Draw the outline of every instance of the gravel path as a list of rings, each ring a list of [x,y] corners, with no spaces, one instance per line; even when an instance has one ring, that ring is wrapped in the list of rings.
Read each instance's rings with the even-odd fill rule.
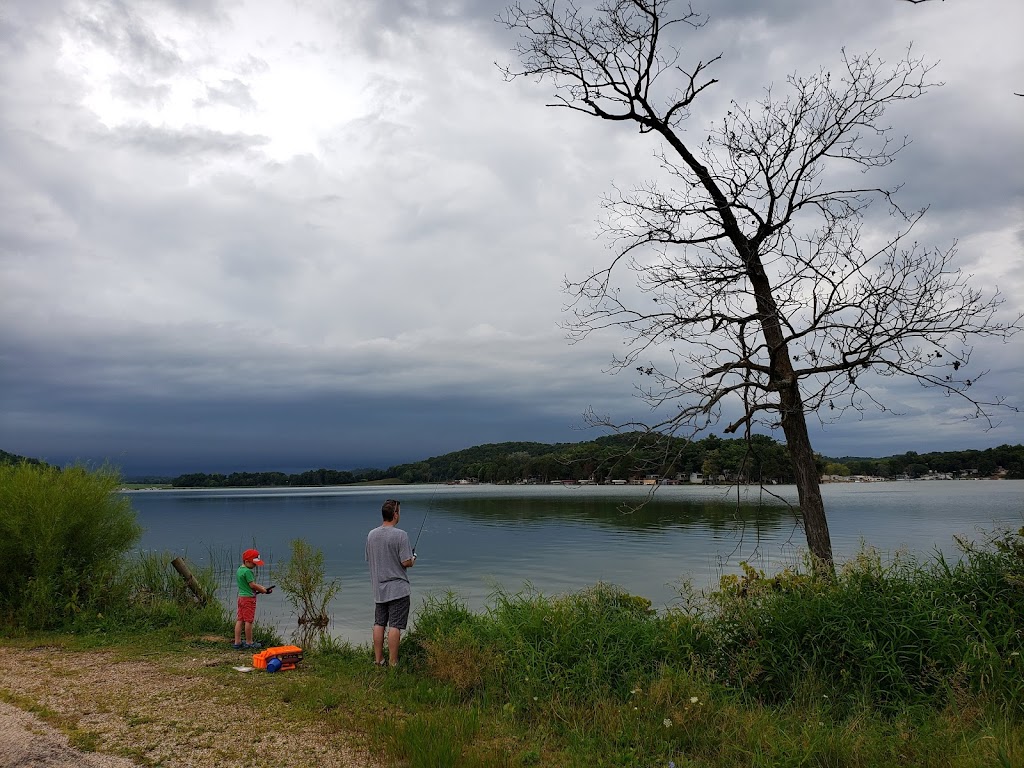
[[[353,747],[355,735],[337,731],[324,724],[297,727],[276,716],[284,706],[280,696],[264,695],[268,687],[279,683],[264,673],[238,673],[230,668],[244,662],[237,653],[211,644],[212,651],[170,666],[160,660],[122,660],[110,651],[71,652],[55,647],[27,649],[0,645],[0,768],[33,768],[37,766],[85,766],[89,768],[129,768],[134,765],[179,768],[246,765],[252,768],[343,768],[380,766],[380,761]],[[252,731],[239,730],[239,712],[251,712]],[[221,666],[223,674],[200,674],[200,669]]]
[[[0,702],[0,768],[35,768],[40,767],[75,768],[132,768],[138,764],[124,758],[78,751],[70,746],[67,736],[48,725],[44,721],[9,704]]]

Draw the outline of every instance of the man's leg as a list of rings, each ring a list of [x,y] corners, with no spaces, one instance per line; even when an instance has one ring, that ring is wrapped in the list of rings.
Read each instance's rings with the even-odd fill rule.
[[[383,654],[383,644],[385,632],[385,627],[377,624],[373,625],[373,641],[375,658],[376,664],[382,664],[384,659]]]
[[[398,660],[398,652],[401,634],[401,630],[395,627],[389,627],[388,632],[389,664],[393,667],[397,666]]]

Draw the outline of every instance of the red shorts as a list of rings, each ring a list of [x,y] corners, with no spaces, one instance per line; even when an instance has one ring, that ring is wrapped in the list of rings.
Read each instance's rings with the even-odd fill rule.
[[[254,596],[239,596],[237,600],[237,620],[247,623],[251,623],[255,621],[255,617],[257,598]]]

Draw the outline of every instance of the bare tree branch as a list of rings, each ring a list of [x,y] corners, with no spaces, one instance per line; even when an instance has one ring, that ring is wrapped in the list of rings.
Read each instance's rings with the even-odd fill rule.
[[[615,190],[605,201],[604,233],[617,247],[609,264],[565,285],[572,301],[566,326],[574,342],[602,329],[617,328],[626,334],[626,352],[612,361],[613,370],[636,369],[648,383],[640,391],[654,409],[669,408],[668,416],[648,428],[672,434],[702,430],[718,423],[727,410],[741,409],[724,427],[729,433],[759,425],[783,429],[796,473],[801,512],[811,552],[830,567],[831,545],[806,420],[811,413],[824,422],[868,408],[888,409],[874,396],[870,377],[908,376],[957,398],[987,424],[1006,402],[976,399],[973,386],[985,372],[969,371],[970,340],[987,337],[1007,339],[1021,328],[1021,318],[999,319],[1000,295],[984,296],[954,264],[955,249],[929,249],[909,239],[924,211],[903,211],[896,199],[898,189],[845,183],[847,168],[866,172],[892,164],[909,139],[894,134],[884,120],[888,108],[924,95],[933,85],[930,66],[909,51],[892,65],[871,54],[842,54],[839,69],[789,77],[783,89],[768,88],[754,104],[731,103],[725,115],[695,142],[681,130],[694,100],[718,82],[710,73],[720,56],[683,66],[683,50],[666,42],[666,30],[697,33],[707,19],[670,0],[602,0],[592,18],[556,0],[535,0],[510,7],[503,23],[521,33],[518,69],[504,68],[506,78],[537,77],[555,86],[554,104],[604,120],[630,123],[661,138],[660,162],[672,185],[647,184],[630,192]],[[866,211],[879,203],[888,207],[894,232],[882,247],[866,248],[863,232]],[[619,287],[620,275],[634,283],[630,290]]]

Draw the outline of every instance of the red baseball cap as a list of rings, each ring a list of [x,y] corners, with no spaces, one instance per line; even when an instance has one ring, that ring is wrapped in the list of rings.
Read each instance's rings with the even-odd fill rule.
[[[259,566],[264,565],[264,561],[260,557],[258,550],[254,549],[248,549],[242,553],[242,561],[250,561]]]

